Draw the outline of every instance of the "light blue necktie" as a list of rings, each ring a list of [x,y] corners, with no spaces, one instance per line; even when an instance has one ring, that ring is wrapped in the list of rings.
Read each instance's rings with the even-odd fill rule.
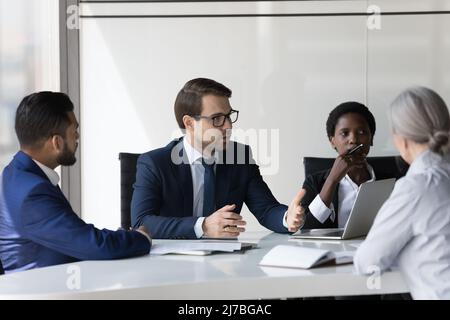
[[[202,166],[203,164],[205,170],[204,177],[204,186],[203,209],[203,216],[206,217],[215,212],[215,182],[214,163],[210,164],[205,163],[205,161],[202,161]]]

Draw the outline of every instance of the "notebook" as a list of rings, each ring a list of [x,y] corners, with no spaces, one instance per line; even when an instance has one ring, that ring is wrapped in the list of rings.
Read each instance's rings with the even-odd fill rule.
[[[347,251],[333,252],[328,250],[305,247],[288,245],[278,245],[271,249],[262,259],[258,265],[265,266],[295,268],[307,269],[327,263],[334,264],[345,264],[352,263],[354,252],[352,251]]]

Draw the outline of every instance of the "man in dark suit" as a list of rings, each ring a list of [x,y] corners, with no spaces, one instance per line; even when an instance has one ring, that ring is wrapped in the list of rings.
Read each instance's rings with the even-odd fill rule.
[[[100,230],[82,221],[75,213],[58,186],[59,176],[54,170],[59,165],[71,166],[76,162],[75,153],[79,139],[78,124],[73,111],[73,104],[64,93],[41,92],[32,94],[24,98],[17,109],[15,126],[21,149],[2,173],[0,187],[0,258],[6,272],[18,271],[82,260],[101,260],[121,258],[147,254],[151,246],[151,240],[145,228],[135,231],[120,231]]]
[[[244,202],[262,225],[273,231],[281,233],[295,232],[303,222],[303,210],[299,205],[303,192],[299,192],[289,207],[281,204],[276,200],[261,176],[258,166],[254,163],[249,146],[230,141],[232,123],[238,120],[238,111],[231,108],[229,101],[231,90],[214,80],[201,78],[188,81],[178,94],[175,103],[175,116],[180,128],[186,132],[184,137],[171,142],[165,147],[151,151],[140,156],[137,165],[137,172],[131,208],[132,224],[136,227],[145,225],[155,238],[168,238],[235,237],[245,230],[245,222],[239,214]]]

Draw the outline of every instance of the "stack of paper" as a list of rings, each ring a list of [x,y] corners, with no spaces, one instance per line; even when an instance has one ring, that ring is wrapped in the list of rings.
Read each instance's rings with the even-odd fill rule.
[[[217,242],[205,241],[167,241],[165,242],[157,243],[152,246],[150,253],[152,255],[177,254],[184,254],[203,255],[208,254],[214,252],[231,252],[238,251],[242,249],[242,245],[240,242],[228,241]]]
[[[351,263],[353,260],[353,252],[333,252],[326,250],[297,246],[283,245],[278,245],[269,251],[260,262],[260,265],[267,266],[281,267],[300,268],[307,269],[333,260],[335,264]]]

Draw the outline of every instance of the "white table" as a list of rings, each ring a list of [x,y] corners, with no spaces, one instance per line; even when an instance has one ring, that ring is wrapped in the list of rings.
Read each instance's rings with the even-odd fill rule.
[[[240,237],[240,241],[257,242],[259,248],[236,254],[221,253],[208,256],[169,255],[161,256],[145,256],[137,258],[111,261],[87,261],[43,268],[0,276],[0,299],[246,299],[354,295],[383,294],[409,292],[400,273],[396,271],[384,273],[379,280],[379,289],[369,289],[375,282],[368,278],[353,274],[353,265],[330,266],[306,270],[268,267],[258,266],[259,261],[265,253],[277,244],[294,244],[337,250],[356,250],[356,245],[362,240],[332,241],[310,241],[292,240],[286,235],[263,232],[249,232]]]

